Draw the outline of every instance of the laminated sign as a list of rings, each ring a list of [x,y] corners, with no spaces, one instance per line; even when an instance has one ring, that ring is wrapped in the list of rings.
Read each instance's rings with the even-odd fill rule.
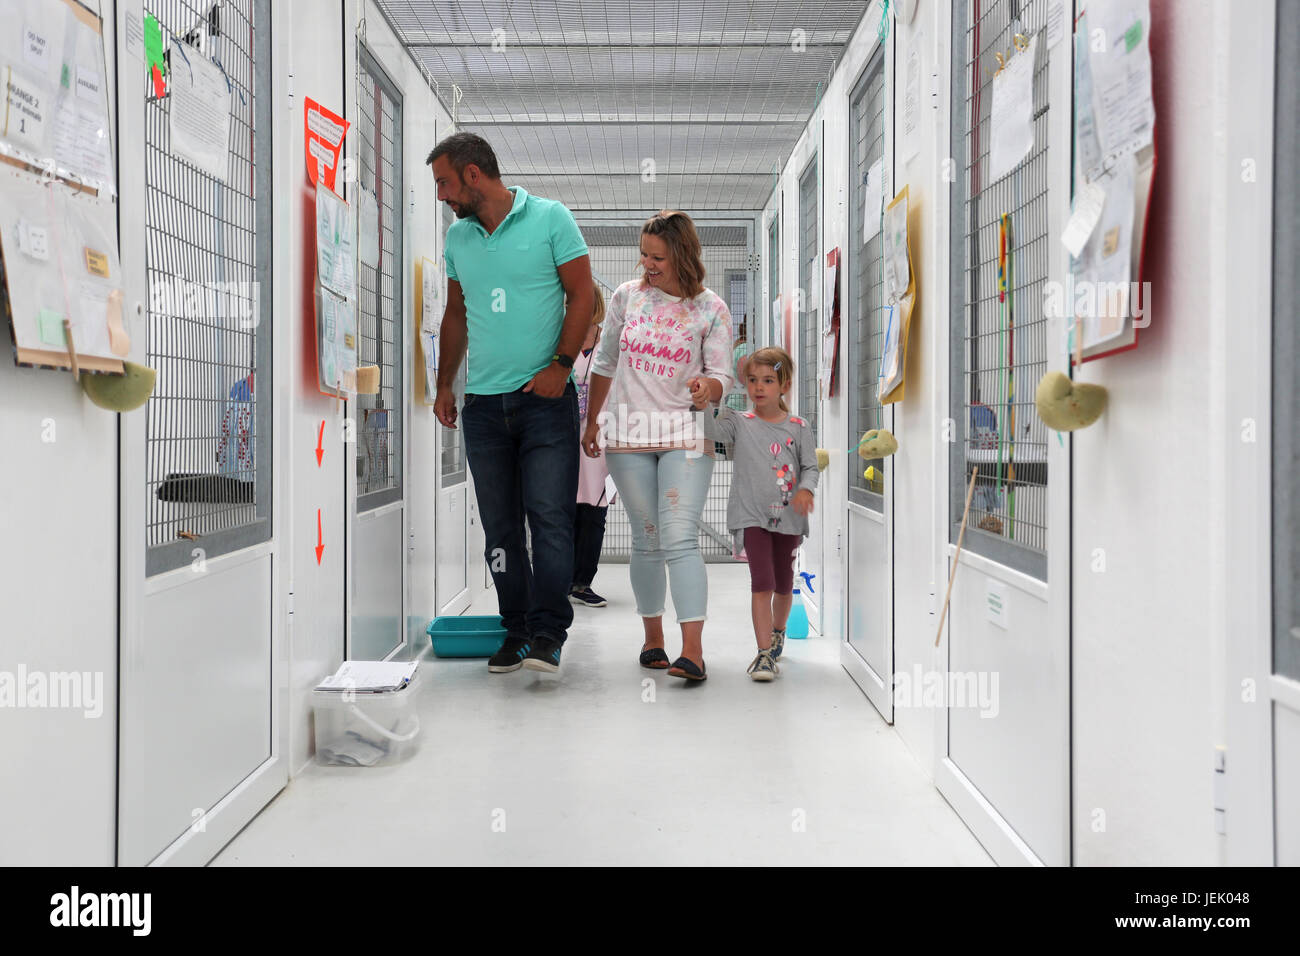
[[[305,156],[309,180],[316,186],[323,184],[332,191],[335,187],[335,180],[341,146],[349,125],[347,121],[308,97],[304,101]]]

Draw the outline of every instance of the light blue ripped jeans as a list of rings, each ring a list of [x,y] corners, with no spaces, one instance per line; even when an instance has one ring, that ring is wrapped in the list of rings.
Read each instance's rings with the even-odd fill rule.
[[[683,450],[659,452],[606,452],[607,465],[629,517],[634,547],[630,560],[630,578],[636,599],[638,616],[654,618],[664,614],[667,587],[670,583],[678,623],[706,620],[707,576],[698,543],[699,525],[715,465],[713,457]]]

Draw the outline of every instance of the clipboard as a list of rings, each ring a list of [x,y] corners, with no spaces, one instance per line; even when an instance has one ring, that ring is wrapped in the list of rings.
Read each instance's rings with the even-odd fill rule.
[[[888,212],[901,203],[906,211],[906,232],[904,245],[908,269],[908,282],[904,292],[893,306],[897,323],[896,327],[898,356],[896,373],[891,374],[889,369],[882,369],[879,401],[882,406],[903,400],[907,357],[907,347],[916,298],[916,272],[911,253],[911,244],[913,212],[909,204],[909,188],[905,185],[886,208],[886,220],[888,220]]]

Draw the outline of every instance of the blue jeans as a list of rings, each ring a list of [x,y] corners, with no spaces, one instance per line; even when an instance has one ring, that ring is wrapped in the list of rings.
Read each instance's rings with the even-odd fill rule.
[[[699,525],[711,481],[714,458],[694,452],[676,450],[664,452],[606,452],[608,466],[629,517],[633,543],[630,565],[630,576],[640,617],[658,617],[664,613],[667,587],[670,583],[678,623],[705,620],[707,601],[707,576],[698,543]]]
[[[520,391],[491,395],[466,395],[461,417],[468,463],[472,473],[485,537],[485,558],[492,574],[503,625],[511,636],[547,637],[563,643],[574,614],[569,600],[574,558],[573,536],[578,478],[578,408],[576,387],[570,382],[561,398],[546,398]],[[530,565],[525,547],[524,518],[528,515],[533,561]]]

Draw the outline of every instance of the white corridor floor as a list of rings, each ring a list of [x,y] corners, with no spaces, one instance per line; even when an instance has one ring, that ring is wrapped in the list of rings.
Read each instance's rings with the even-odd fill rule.
[[[779,678],[771,684],[753,683],[744,671],[754,654],[745,566],[709,565],[710,617],[704,633],[708,681],[692,685],[637,665],[641,638],[625,564],[605,564],[595,586],[611,603],[601,610],[577,607],[559,674],[488,674],[485,660],[424,660],[420,703],[421,741],[418,752],[402,765],[366,768],[309,766],[218,855],[212,865],[495,865],[674,864],[991,865],[992,861],[937,790],[894,730],[886,725],[840,665],[835,640],[788,640]],[[495,613],[495,595],[489,592],[473,613]],[[667,651],[673,657],[681,649],[670,630]]]

